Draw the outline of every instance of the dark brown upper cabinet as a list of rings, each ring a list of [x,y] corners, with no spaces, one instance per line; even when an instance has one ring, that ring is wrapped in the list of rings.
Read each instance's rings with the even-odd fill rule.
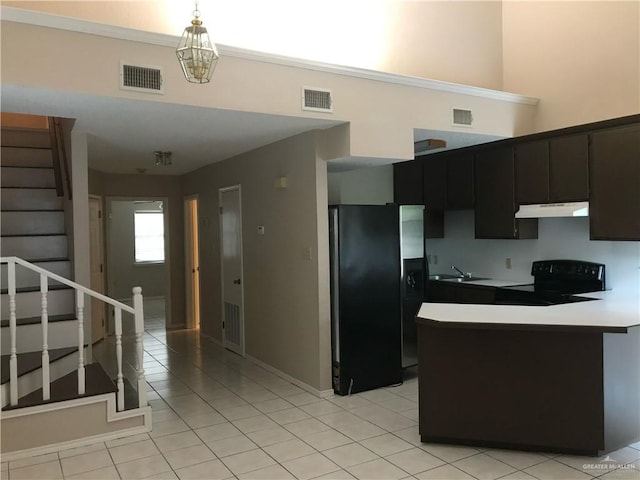
[[[589,163],[590,177],[590,232],[592,240],[640,240],[640,123],[628,126],[599,131],[591,135]]]
[[[446,156],[440,155],[427,155],[422,156],[423,166],[423,199],[426,210],[444,211],[446,207],[447,191],[447,163]]]
[[[554,203],[560,202],[587,201],[589,197],[589,144],[588,133],[574,135],[562,136],[549,139],[549,193],[550,201]]]
[[[474,155],[472,151],[461,153],[453,151],[444,153],[422,156],[423,162],[423,183],[424,205],[429,210],[448,210],[471,209],[474,205]]]
[[[447,158],[446,177],[446,210],[453,210],[472,209],[474,206],[474,155],[471,151],[466,153],[462,153],[453,154]]]
[[[423,205],[423,183],[422,160],[413,160],[393,164],[393,173],[394,203],[402,205]]]
[[[511,145],[482,149],[475,154],[475,237],[479,239],[506,239],[537,238],[538,233],[537,224],[537,219],[515,219],[516,204],[515,199],[515,168],[514,149]]]
[[[423,231],[424,239],[444,238],[444,211],[440,210],[430,210],[425,208],[423,216]]]
[[[549,143],[546,139],[538,141],[516,144],[515,149],[515,181],[516,205],[546,203],[550,201],[549,196]]]
[[[516,200],[517,205],[524,204],[553,203],[588,200],[588,134],[577,135],[561,136],[553,138],[516,144],[515,148]]]

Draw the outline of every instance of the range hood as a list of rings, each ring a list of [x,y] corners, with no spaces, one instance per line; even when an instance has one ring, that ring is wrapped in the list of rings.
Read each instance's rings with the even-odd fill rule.
[[[517,218],[531,218],[554,217],[584,217],[588,216],[589,206],[589,202],[553,203],[547,204],[521,205],[515,216]]]

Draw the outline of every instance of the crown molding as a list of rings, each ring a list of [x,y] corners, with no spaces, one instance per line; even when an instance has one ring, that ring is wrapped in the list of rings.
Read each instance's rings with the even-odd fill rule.
[[[479,97],[513,103],[537,106],[539,99],[518,94],[472,86],[416,77],[333,64],[285,56],[224,45],[215,44],[221,56],[225,56],[290,67],[310,70],[387,83],[450,93]],[[179,40],[179,36],[144,31],[45,13],[4,6],[1,6],[0,17],[3,21],[28,24],[43,27],[69,31],[159,46],[175,48]]]

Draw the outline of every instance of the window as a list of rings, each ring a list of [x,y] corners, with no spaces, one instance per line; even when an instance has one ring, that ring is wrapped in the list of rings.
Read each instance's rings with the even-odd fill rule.
[[[135,245],[135,263],[164,263],[164,221],[162,212],[143,212],[139,211],[134,213]]]

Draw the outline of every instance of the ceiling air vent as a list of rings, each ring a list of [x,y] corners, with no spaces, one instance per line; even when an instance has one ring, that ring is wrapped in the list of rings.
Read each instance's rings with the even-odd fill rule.
[[[303,87],[302,96],[302,110],[325,112],[333,112],[332,105],[331,90],[326,89]]]
[[[149,93],[164,94],[161,67],[132,65],[121,63],[120,78],[120,88],[126,90],[131,90]]]
[[[453,125],[456,126],[468,126],[466,127],[472,126],[473,121],[472,110],[454,108],[452,109],[453,121]]]

